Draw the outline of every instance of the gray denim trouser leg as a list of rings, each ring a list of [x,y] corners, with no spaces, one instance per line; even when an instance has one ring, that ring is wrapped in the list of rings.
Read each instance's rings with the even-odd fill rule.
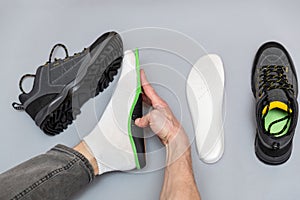
[[[94,176],[93,168],[88,161],[83,155],[72,149],[62,145],[57,145],[45,154],[40,155],[29,160],[7,171],[0,175],[0,200],[7,200],[11,199],[16,200],[20,199],[25,200],[63,200],[67,199],[76,192],[93,180]]]

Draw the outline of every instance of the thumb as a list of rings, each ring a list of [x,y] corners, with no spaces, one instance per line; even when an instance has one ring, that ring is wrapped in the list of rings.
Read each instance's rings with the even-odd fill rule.
[[[149,126],[150,122],[150,113],[149,113],[144,116],[140,118],[138,118],[135,120],[135,124],[139,127],[141,128],[145,128],[145,127]]]

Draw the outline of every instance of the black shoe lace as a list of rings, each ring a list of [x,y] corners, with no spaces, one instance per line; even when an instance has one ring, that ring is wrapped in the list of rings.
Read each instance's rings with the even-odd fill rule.
[[[51,63],[51,60],[54,52],[57,47],[62,47],[65,51],[66,55],[65,59],[69,57],[68,51],[65,45],[64,45],[60,43],[59,43],[55,45],[54,45],[52,49],[51,50],[49,57],[49,61],[46,63]]]
[[[282,66],[273,65],[271,66],[263,66],[261,69],[260,79],[259,84],[259,95],[260,97],[263,93],[272,89],[282,89],[288,91],[292,91],[290,92],[294,93],[293,88],[294,87],[290,84],[289,84],[285,73],[284,72],[289,68]]]
[[[288,68],[283,66],[271,65],[273,66],[263,66],[261,69],[260,79],[259,84],[259,95],[260,97],[267,91],[274,89],[283,89],[283,91],[287,94],[289,90],[292,94],[294,93],[293,89],[293,85],[289,84],[285,73],[284,72],[288,70]],[[288,102],[287,109],[288,115],[280,119],[276,120],[271,123],[270,124],[268,128],[267,133],[271,134],[270,133],[272,126],[279,122],[286,120],[287,120],[286,124],[285,125],[282,129],[282,130],[276,133],[273,133],[273,135],[278,135],[283,133],[288,127],[288,125],[292,117],[292,115],[290,109],[290,102]],[[267,109],[265,115],[263,116],[263,120],[265,120],[265,118],[268,112],[269,112],[270,103],[267,99]]]
[[[55,64],[60,59],[54,58],[54,62],[52,62],[52,57],[56,48],[59,47],[63,48],[65,52],[66,55],[64,59],[62,60],[64,61],[73,57],[79,55],[84,51],[86,50],[86,48],[80,53],[76,53],[72,56],[69,56],[68,50],[67,50],[66,46],[60,43],[56,44],[55,44],[51,50],[49,57],[49,59],[43,66],[49,65],[51,64]],[[23,81],[27,78],[35,78],[35,74],[26,74],[22,76],[19,82],[19,88],[20,90],[23,94],[27,94],[24,90],[22,86]],[[12,105],[14,109],[19,110],[23,110],[25,109],[23,105],[19,103],[15,102],[13,102]]]

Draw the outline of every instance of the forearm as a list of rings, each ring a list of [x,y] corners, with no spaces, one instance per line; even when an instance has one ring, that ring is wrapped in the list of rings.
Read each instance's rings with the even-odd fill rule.
[[[161,200],[170,199],[191,199],[195,200],[199,199],[200,200],[200,196],[194,179],[192,167],[191,151],[189,146],[189,142],[183,130],[181,130],[171,142],[166,146],[167,152],[167,166],[165,170],[164,185],[161,194]]]

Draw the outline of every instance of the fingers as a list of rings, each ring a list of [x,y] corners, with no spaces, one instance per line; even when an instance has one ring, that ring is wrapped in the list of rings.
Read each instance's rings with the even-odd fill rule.
[[[142,96],[143,102],[144,102],[150,106],[152,106],[152,103],[150,99],[144,94],[142,94]]]
[[[139,127],[141,128],[145,128],[145,127],[149,126],[150,122],[150,113],[148,113],[148,114],[140,118],[138,118],[135,120],[135,124]]]
[[[150,126],[151,129],[160,139],[165,140],[167,137],[169,131],[168,120],[160,110],[154,109],[156,110],[153,110],[146,115],[141,118],[139,118],[135,120],[135,124],[140,127],[143,128]]]
[[[144,92],[144,93],[151,101],[153,107],[155,108],[162,107],[166,107],[167,105],[167,104],[163,99],[159,97],[151,85],[148,81],[145,74],[144,70],[141,70],[141,82]]]
[[[169,139],[174,134],[174,130],[177,130],[175,126],[177,125],[177,121],[167,104],[162,98],[158,96],[154,89],[148,81],[145,74],[144,70],[141,70],[141,83],[143,88],[143,92],[142,97],[144,102],[152,106],[154,109],[144,116],[135,120],[135,124],[140,127],[143,128],[150,126],[151,130],[159,137],[164,144],[167,144]]]
[[[153,132],[157,135],[159,136],[159,138],[164,140],[164,138],[168,135],[170,126],[169,120],[166,118],[165,113],[161,110],[155,109],[150,112],[150,120],[151,124],[150,127]]]
[[[155,109],[151,111],[146,115],[141,118],[139,118],[135,120],[135,124],[139,127],[144,128],[149,126],[154,133],[159,137],[164,144],[167,144],[170,138],[172,138],[177,133],[173,130],[177,130],[176,125],[173,118],[168,119],[168,113],[164,110],[166,109]]]

